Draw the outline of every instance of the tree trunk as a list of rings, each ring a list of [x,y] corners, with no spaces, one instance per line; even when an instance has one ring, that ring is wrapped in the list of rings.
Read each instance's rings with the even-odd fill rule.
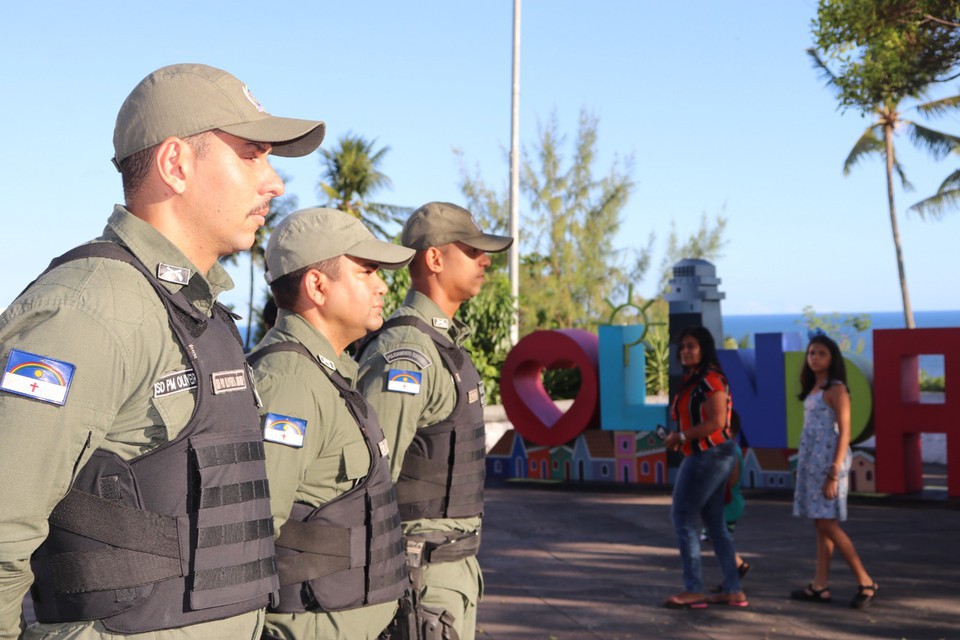
[[[889,209],[892,232],[896,255],[905,323],[906,328],[910,329],[915,328],[915,324],[908,289],[896,215],[895,210],[893,176],[894,168],[893,127],[892,123],[885,123],[883,128],[886,160],[886,173]]]

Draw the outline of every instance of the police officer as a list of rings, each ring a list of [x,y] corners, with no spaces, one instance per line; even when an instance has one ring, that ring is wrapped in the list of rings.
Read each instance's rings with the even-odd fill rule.
[[[100,239],[63,255],[0,315],[0,470],[0,638],[16,638],[20,632],[20,605],[30,584],[38,623],[22,633],[24,638],[250,638],[259,633],[270,594],[279,588],[255,395],[231,314],[215,300],[233,285],[217,258],[250,247],[273,198],[283,193],[283,183],[268,163],[268,155],[303,156],[318,148],[324,134],[324,123],[270,116],[243,83],[224,71],[199,64],[178,64],[154,71],[135,87],[120,109],[114,133],[115,163],[122,177],[126,206],[116,206]]]
[[[343,351],[348,345],[381,326],[385,285],[377,270],[402,268],[413,256],[413,250],[377,240],[355,217],[337,210],[318,208],[298,211],[285,218],[271,234],[266,251],[267,278],[279,310],[277,322],[250,356],[262,402],[263,425],[272,510],[277,529],[281,590],[279,604],[268,613],[265,638],[344,640],[375,639],[393,619],[399,600],[408,586],[399,514],[389,468],[388,447],[375,414],[354,387],[358,364]]]
[[[491,261],[486,253],[506,251],[513,238],[484,233],[468,211],[451,203],[431,202],[417,209],[407,220],[401,234],[402,245],[417,250],[410,267],[412,285],[401,307],[360,351],[360,388],[380,416],[392,451],[391,463],[406,537],[408,562],[420,616],[418,623],[426,637],[474,639],[477,604],[482,593],[482,578],[475,555],[479,546],[485,461],[482,382],[463,345],[472,330],[454,317],[460,305],[478,294]]]

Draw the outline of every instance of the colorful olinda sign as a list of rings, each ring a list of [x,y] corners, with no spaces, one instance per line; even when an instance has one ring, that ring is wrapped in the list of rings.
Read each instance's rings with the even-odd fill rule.
[[[508,355],[501,375],[501,392],[507,417],[514,426],[488,454],[488,474],[494,477],[670,484],[679,461],[677,454],[668,453],[654,431],[657,424],[667,424],[667,404],[648,404],[645,389],[645,363],[642,345],[634,345],[642,334],[640,326],[602,326],[598,335],[582,330],[537,331],[523,338]],[[854,444],[876,435],[876,452],[855,448],[851,476],[851,490],[864,492],[911,493],[923,489],[920,433],[947,433],[948,495],[960,498],[960,395],[949,388],[960,389],[960,328],[873,331],[873,371],[865,360],[846,358],[852,405],[851,434]],[[796,452],[802,428],[802,404],[796,399],[805,347],[797,334],[757,334],[754,349],[719,351],[748,448],[744,453],[744,485],[750,487],[792,489]],[[578,395],[566,412],[560,410],[542,387],[542,374],[544,370],[577,367],[582,375]],[[942,402],[928,403],[920,401],[918,356],[943,355],[947,389]]]

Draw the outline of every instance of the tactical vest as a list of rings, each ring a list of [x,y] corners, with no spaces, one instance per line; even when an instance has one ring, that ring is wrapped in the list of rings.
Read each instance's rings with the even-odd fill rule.
[[[401,518],[405,521],[427,518],[462,518],[482,515],[485,468],[484,390],[479,374],[465,351],[425,322],[413,316],[398,316],[386,321],[377,334],[396,326],[411,326],[423,332],[433,340],[444,364],[454,380],[457,391],[457,402],[451,414],[439,423],[418,429],[405,454],[396,486]]]
[[[370,455],[371,465],[367,475],[351,489],[319,507],[295,502],[276,542],[281,589],[279,604],[270,610],[289,614],[317,610],[332,612],[399,600],[408,584],[400,518],[392,482],[385,438],[377,419],[364,398],[337,372],[324,367],[306,347],[299,343],[279,342],[259,349],[247,358],[251,365],[269,353],[291,351],[305,355],[323,371],[340,394],[362,433]]]
[[[69,261],[87,257],[100,257],[128,263],[139,270],[153,286],[168,312],[171,328],[189,361],[196,384],[196,404],[189,422],[175,439],[128,461],[99,448],[78,473],[72,489],[51,513],[49,535],[30,559],[35,579],[32,591],[37,619],[45,624],[99,619],[109,631],[128,634],[175,628],[230,617],[265,607],[279,585],[274,554],[273,528],[255,392],[250,371],[243,358],[239,335],[229,312],[217,304],[211,318],[197,311],[180,290],[173,295],[134,257],[118,243],[85,244],[54,260],[48,270]]]

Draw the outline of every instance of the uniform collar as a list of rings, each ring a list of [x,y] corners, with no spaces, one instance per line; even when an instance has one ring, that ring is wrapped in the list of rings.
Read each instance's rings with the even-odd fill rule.
[[[295,341],[300,343],[309,350],[327,371],[335,370],[352,383],[357,378],[358,365],[346,352],[337,354],[329,341],[323,334],[301,316],[286,309],[279,309],[275,327],[272,331],[277,339],[270,342],[283,341]]]
[[[410,308],[428,324],[439,332],[445,334],[459,346],[472,334],[472,329],[457,319],[448,317],[439,306],[428,296],[411,288],[405,298],[403,305]],[[442,325],[444,320],[449,324],[445,329]]]
[[[201,274],[188,258],[168,239],[153,226],[135,216],[122,206],[116,205],[103,233],[103,238],[107,240],[119,240],[157,277],[167,276],[159,282],[172,293],[182,290],[190,302],[208,315],[218,295],[233,288],[234,284],[227,272],[219,263],[215,263],[207,274]],[[175,274],[184,274],[189,270],[189,278],[186,284],[176,283]]]

